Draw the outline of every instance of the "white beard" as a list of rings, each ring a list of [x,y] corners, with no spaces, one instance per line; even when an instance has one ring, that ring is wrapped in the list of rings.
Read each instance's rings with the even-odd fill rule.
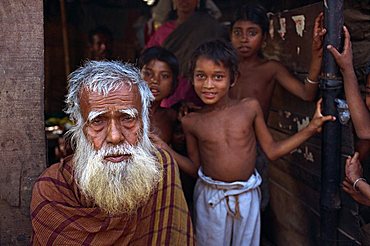
[[[125,144],[117,146],[108,146],[104,145],[100,150],[96,151],[88,141],[82,131],[76,142],[76,151],[73,158],[75,164],[74,169],[76,181],[83,194],[90,199],[100,208],[104,211],[112,215],[121,214],[131,214],[136,212],[138,208],[147,202],[151,195],[154,189],[156,189],[163,176],[163,168],[153,154],[142,146],[148,146],[141,142],[136,146]],[[113,154],[131,154],[131,159],[116,163],[104,160],[104,157]]]

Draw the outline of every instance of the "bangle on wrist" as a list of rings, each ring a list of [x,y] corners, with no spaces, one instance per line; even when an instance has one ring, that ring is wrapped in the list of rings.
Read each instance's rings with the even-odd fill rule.
[[[308,78],[308,76],[307,76],[304,81],[307,83],[314,84],[318,84],[319,82],[318,81],[314,81]]]
[[[359,177],[361,178],[356,179],[353,184],[353,190],[357,191],[355,192],[360,192],[359,188],[358,190],[357,187],[357,183],[360,181],[364,181],[366,183],[367,182],[365,178]]]

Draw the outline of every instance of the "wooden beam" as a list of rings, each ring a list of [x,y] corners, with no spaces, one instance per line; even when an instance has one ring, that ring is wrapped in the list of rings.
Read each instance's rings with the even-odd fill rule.
[[[0,25],[1,29],[0,42],[0,134],[0,162],[1,166],[0,177],[0,209],[1,213],[0,226],[0,245],[28,245],[31,231],[29,215],[29,207],[32,185],[35,180],[46,166],[44,128],[43,88],[44,84],[43,23],[43,1],[22,1],[2,0],[0,4]]]

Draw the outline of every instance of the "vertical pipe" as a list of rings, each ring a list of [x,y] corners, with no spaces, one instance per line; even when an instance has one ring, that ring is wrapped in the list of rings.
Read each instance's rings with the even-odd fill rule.
[[[337,245],[338,212],[340,208],[340,199],[339,195],[340,179],[341,151],[341,125],[337,119],[335,122],[329,122],[324,125],[322,135],[321,191],[320,194],[320,218],[321,224],[320,233],[321,245]],[[323,97],[323,115],[335,115],[338,119],[338,115],[334,99],[342,96],[343,92],[343,84],[339,70],[331,54],[324,48],[323,68],[322,79],[320,85]],[[343,0],[324,0],[324,12],[325,26],[327,30],[324,43],[325,48],[329,43],[341,51],[342,45],[343,8]]]

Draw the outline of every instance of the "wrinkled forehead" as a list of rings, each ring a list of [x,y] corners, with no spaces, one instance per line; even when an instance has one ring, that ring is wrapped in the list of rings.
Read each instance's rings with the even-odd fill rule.
[[[135,109],[141,114],[142,108],[141,98],[138,87],[135,85],[129,86],[131,85],[123,84],[121,86],[112,89],[108,91],[99,90],[92,88],[85,87],[81,89],[80,96],[80,104],[82,116],[86,119],[87,115],[92,111],[97,111],[95,112],[104,111],[119,111],[123,109]]]

